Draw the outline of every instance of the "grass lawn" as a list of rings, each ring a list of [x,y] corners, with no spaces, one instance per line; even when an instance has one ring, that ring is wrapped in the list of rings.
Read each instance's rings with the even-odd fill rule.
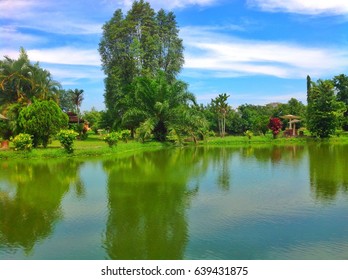
[[[30,158],[47,158],[70,157],[84,157],[108,155],[117,155],[136,152],[160,149],[169,145],[165,143],[153,142],[140,143],[135,141],[129,141],[127,144],[121,141],[115,146],[111,148],[103,141],[101,136],[90,134],[86,140],[76,140],[74,143],[74,154],[68,154],[61,146],[58,140],[53,140],[46,149],[41,147],[27,151],[14,151],[12,143],[10,143],[10,150],[0,150],[0,159]]]
[[[90,134],[86,140],[76,140],[74,143],[74,154],[67,154],[66,152],[61,146],[58,140],[53,140],[46,149],[41,147],[33,149],[29,152],[21,151],[14,151],[12,143],[10,143],[10,149],[6,150],[0,150],[0,159],[43,158],[79,157],[105,156],[133,154],[138,152],[155,150],[167,147],[172,147],[175,145],[171,143],[148,142],[142,143],[133,140],[126,143],[120,141],[115,147],[111,148],[103,141],[101,136],[93,134]],[[280,137],[274,140],[272,134],[267,134],[264,136],[252,136],[250,140],[245,136],[227,136],[223,138],[219,137],[211,137],[206,141],[200,141],[198,146],[219,146],[242,145],[272,145],[303,144],[316,142],[341,143],[348,143],[348,133],[344,133],[339,136],[334,136],[329,139],[320,140],[309,137],[289,137],[291,138]],[[188,145],[195,145],[192,143],[188,143]]]

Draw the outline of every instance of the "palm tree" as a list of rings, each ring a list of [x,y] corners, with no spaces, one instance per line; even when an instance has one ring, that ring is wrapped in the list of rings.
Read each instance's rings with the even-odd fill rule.
[[[53,100],[58,103],[59,97],[59,92],[61,88],[61,87],[60,83],[52,79],[50,72],[44,69],[40,68],[38,64],[35,64],[32,68],[32,73],[31,71],[32,79],[32,89],[35,96],[37,98],[41,100]]]
[[[78,123],[79,125],[80,117],[80,107],[84,98],[83,95],[84,90],[74,89],[76,90],[70,90],[71,96],[72,94],[72,99],[73,103],[76,107],[76,111],[78,116]]]
[[[225,93],[224,94],[220,94],[214,99],[212,99],[212,104],[217,114],[218,120],[218,124],[219,128],[220,136],[223,137],[225,136],[226,116],[230,109],[229,105],[227,104],[227,100],[229,97],[230,96]]]
[[[134,88],[134,101],[132,105],[124,114],[122,120],[124,124],[131,123],[136,123],[145,131],[153,133],[156,140],[165,141],[169,129],[177,124],[179,118],[178,114],[179,112],[178,108],[191,102],[195,104],[195,98],[193,94],[188,92],[187,88],[187,84],[181,81],[177,80],[169,82],[164,72],[160,71],[155,78],[141,77],[135,80]]]
[[[4,60],[0,62],[0,101],[2,105],[6,105],[17,102],[26,103],[30,102],[31,84],[31,76],[32,66],[24,49],[21,49],[19,58],[15,60],[5,56]]]
[[[41,68],[38,63],[34,64],[31,64],[25,50],[21,47],[19,58],[17,59],[12,59],[5,56],[4,60],[0,62],[0,103],[5,108],[1,108],[4,110],[13,103],[19,103],[24,106],[31,104],[34,98],[41,100],[47,100],[52,99],[57,102],[58,98],[57,97],[58,92],[61,87],[59,83],[53,80],[49,71]]]

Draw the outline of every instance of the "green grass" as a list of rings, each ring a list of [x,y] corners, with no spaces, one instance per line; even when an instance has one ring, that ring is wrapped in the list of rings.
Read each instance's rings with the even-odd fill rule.
[[[24,159],[47,158],[87,157],[108,156],[117,156],[137,153],[139,152],[156,150],[168,147],[172,147],[175,145],[171,143],[148,142],[142,143],[134,141],[129,141],[128,143],[120,142],[113,148],[109,148],[107,144],[103,141],[101,136],[90,134],[86,140],[76,140],[74,144],[74,154],[68,154],[60,145],[59,141],[55,140],[45,149],[40,147],[40,148],[33,149],[29,152],[21,151],[14,151],[11,142],[9,150],[0,150],[0,159]],[[303,144],[316,142],[341,143],[348,143],[348,133],[344,132],[339,136],[334,136],[329,139],[321,140],[306,136],[304,137],[292,137],[288,138],[280,137],[273,139],[272,135],[268,134],[264,136],[252,136],[250,140],[245,136],[227,136],[223,138],[219,137],[211,137],[206,141],[199,142],[199,146],[206,146],[257,145],[272,145]],[[192,143],[187,143],[190,145],[195,145]]]
[[[10,159],[31,158],[29,159],[38,158],[50,158],[73,157],[88,157],[103,156],[118,155],[130,153],[132,154],[138,152],[160,149],[169,145],[165,143],[153,142],[140,143],[135,141],[130,141],[127,143],[119,142],[115,147],[111,148],[104,142],[100,136],[91,134],[86,140],[76,140],[74,143],[74,154],[68,154],[61,146],[58,140],[55,140],[50,143],[46,149],[41,147],[27,151],[14,151],[11,144],[9,150],[0,150],[0,159]]]

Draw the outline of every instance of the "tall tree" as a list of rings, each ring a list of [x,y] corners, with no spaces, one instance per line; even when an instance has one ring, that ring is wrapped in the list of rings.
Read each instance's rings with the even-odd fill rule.
[[[317,83],[312,82],[310,91],[309,96],[310,101],[307,107],[308,113],[307,117],[308,121],[308,127],[311,133],[316,136],[322,138],[328,137],[334,133],[336,129],[339,125],[339,120],[343,113],[345,109],[345,105],[343,102],[337,101],[336,96],[334,92],[334,86],[331,80],[318,80]]]
[[[121,125],[120,121],[127,110],[128,104],[127,96],[131,90],[131,84],[138,77],[147,77],[152,78],[157,75],[158,70],[163,70],[166,74],[168,79],[174,79],[181,69],[184,61],[182,41],[178,36],[178,30],[174,13],[165,13],[162,9],[156,14],[147,2],[142,0],[138,1],[134,1],[132,7],[125,17],[121,10],[117,10],[109,21],[104,24],[103,29],[103,34],[99,46],[103,69],[106,75],[105,84],[105,91],[104,95],[106,108],[113,115],[113,119],[118,120],[117,125]]]
[[[212,99],[211,104],[217,115],[219,131],[221,137],[225,137],[226,125],[226,117],[230,109],[230,107],[227,102],[228,97],[230,96],[225,93],[221,94],[220,94],[214,99]]]
[[[80,117],[80,107],[84,98],[83,95],[84,90],[74,89],[76,90],[70,90],[70,94],[71,94],[72,101],[76,108],[76,112],[78,116],[78,123],[79,125]]]
[[[337,100],[340,101],[344,102],[346,106],[346,110],[345,110],[342,123],[343,123],[343,129],[347,131],[348,129],[348,76],[344,75],[345,74],[341,74],[339,75],[334,77],[333,80],[334,85],[337,92]]]
[[[160,69],[166,73],[169,79],[174,79],[179,72],[182,67],[184,62],[183,51],[183,45],[182,40],[178,36],[179,30],[176,23],[175,16],[173,12],[166,13],[163,9],[158,11],[156,19],[158,27],[159,45],[158,51],[156,55],[158,62],[159,69]]]
[[[312,83],[311,79],[309,75],[308,74],[306,78],[307,84],[306,83],[307,87],[306,85],[307,91],[307,103],[311,102],[310,101],[310,97],[311,83]]]

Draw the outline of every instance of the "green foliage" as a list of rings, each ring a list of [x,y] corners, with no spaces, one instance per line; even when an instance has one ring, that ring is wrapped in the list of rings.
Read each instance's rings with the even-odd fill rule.
[[[58,103],[61,109],[65,112],[74,112],[76,108],[76,106],[73,102],[73,99],[71,94],[71,90],[67,90],[61,89],[58,94],[58,98],[59,102]]]
[[[135,137],[137,140],[143,143],[147,140],[148,140],[154,137],[153,136],[152,132],[154,129],[154,124],[152,119],[149,119],[140,124],[140,125],[136,130]]]
[[[50,72],[40,67],[38,63],[34,64],[30,62],[25,50],[21,47],[19,58],[17,59],[12,59],[6,56],[3,60],[0,61],[0,103],[2,106],[18,102],[24,105],[30,104],[33,100],[34,97],[41,100],[57,100],[60,84],[52,79]]]
[[[253,136],[254,135],[252,131],[248,130],[247,129],[244,133],[245,136],[250,140]]]
[[[21,133],[19,134],[13,138],[12,143],[13,141],[14,148],[16,151],[19,150],[23,150],[30,151],[33,145],[32,144],[32,136],[29,134],[23,133]]]
[[[122,140],[123,141],[126,143],[127,143],[131,136],[131,131],[129,130],[123,130],[119,132],[120,137]]]
[[[203,112],[202,113],[196,105],[191,107],[187,106],[180,106],[176,112],[176,121],[172,123],[170,127],[171,133],[171,140],[182,144],[184,137],[189,137],[196,145],[198,142],[198,140],[207,140],[209,133],[209,122],[205,118]]]
[[[71,97],[72,101],[76,108],[76,112],[78,117],[78,124],[80,124],[80,107],[84,98],[83,95],[84,90],[74,89],[76,90],[69,90],[69,93]]]
[[[346,131],[348,131],[348,76],[347,76],[343,74],[336,76],[333,78],[333,82],[335,87],[335,89],[337,92],[337,100],[345,103],[346,109],[343,116],[342,117],[341,122],[342,128]]]
[[[313,135],[320,138],[325,138],[329,137],[334,134],[339,125],[339,121],[343,114],[346,108],[344,102],[337,101],[336,96],[334,92],[334,88],[333,83],[329,80],[318,80],[316,84],[313,81],[310,91],[309,100],[307,111],[308,124],[308,128]]]
[[[97,111],[93,106],[92,109],[89,111],[84,111],[82,117],[84,120],[88,122],[90,128],[97,134],[97,130],[100,128],[101,112]]]
[[[10,127],[10,122],[7,120],[0,120],[0,139],[7,140],[9,140],[12,135],[12,131]]]
[[[47,147],[50,137],[54,135],[61,129],[67,126],[68,122],[68,116],[64,113],[61,110],[57,104],[51,100],[49,101],[34,101],[31,105],[26,107],[22,109],[19,115],[19,124],[21,128],[22,132],[27,133],[33,136],[33,146],[36,147],[41,144],[45,147]]]
[[[132,123],[137,127],[141,127],[136,134],[142,139],[146,134],[146,138],[153,134],[155,139],[159,141],[165,141],[170,127],[175,126],[179,126],[181,122],[181,114],[183,108],[189,109],[188,104],[190,103],[195,103],[195,96],[187,91],[187,84],[179,80],[169,81],[164,72],[160,71],[155,78],[139,77],[133,84],[134,91],[133,104],[124,115],[122,121],[126,124]]]
[[[217,115],[219,131],[221,137],[225,137],[226,125],[226,117],[229,111],[230,111],[230,107],[227,103],[227,100],[230,96],[225,93],[223,94],[219,94],[216,98],[211,100],[211,106]]]
[[[73,153],[74,149],[73,147],[74,141],[78,135],[78,133],[73,130],[68,130],[62,129],[62,131],[61,129],[57,135],[57,138],[60,142],[64,149],[69,153]]]
[[[243,128],[243,131],[249,130],[253,132],[254,133],[262,134],[264,135],[268,130],[269,117],[272,114],[271,109],[265,106],[260,106],[248,104],[246,104],[238,107],[238,113],[240,114],[241,120],[241,124]]]
[[[51,100],[58,101],[59,91],[61,87],[59,83],[53,80],[50,72],[40,67],[38,63],[34,64],[30,62],[25,50],[21,48],[18,59],[12,59],[6,56],[3,60],[0,60],[0,112],[6,112],[6,116],[10,121],[10,134],[15,134],[20,132],[18,129],[18,119],[20,110],[31,104],[34,100]]]
[[[117,144],[121,137],[120,133],[116,132],[111,132],[106,135],[105,135],[103,139],[109,146],[111,148],[115,146]]]
[[[87,124],[81,123],[71,123],[73,124],[69,124],[69,129],[71,129],[78,133],[78,139],[81,140],[86,140],[88,137],[88,133],[87,133],[88,128]]]
[[[111,128],[119,128],[124,115],[132,107],[133,101],[128,96],[132,91],[131,85],[137,77],[146,77],[151,78],[155,76],[158,71],[163,71],[167,79],[172,81],[180,71],[184,62],[182,41],[178,36],[179,32],[175,18],[173,13],[161,10],[156,14],[147,2],[142,0],[138,1],[134,1],[131,9],[124,16],[121,9],[115,11],[112,18],[103,25],[103,34],[99,46],[103,69],[106,75],[105,84],[105,103],[112,116],[108,125]],[[138,126],[128,123],[127,128],[134,128]],[[137,125],[143,121],[139,119]]]

